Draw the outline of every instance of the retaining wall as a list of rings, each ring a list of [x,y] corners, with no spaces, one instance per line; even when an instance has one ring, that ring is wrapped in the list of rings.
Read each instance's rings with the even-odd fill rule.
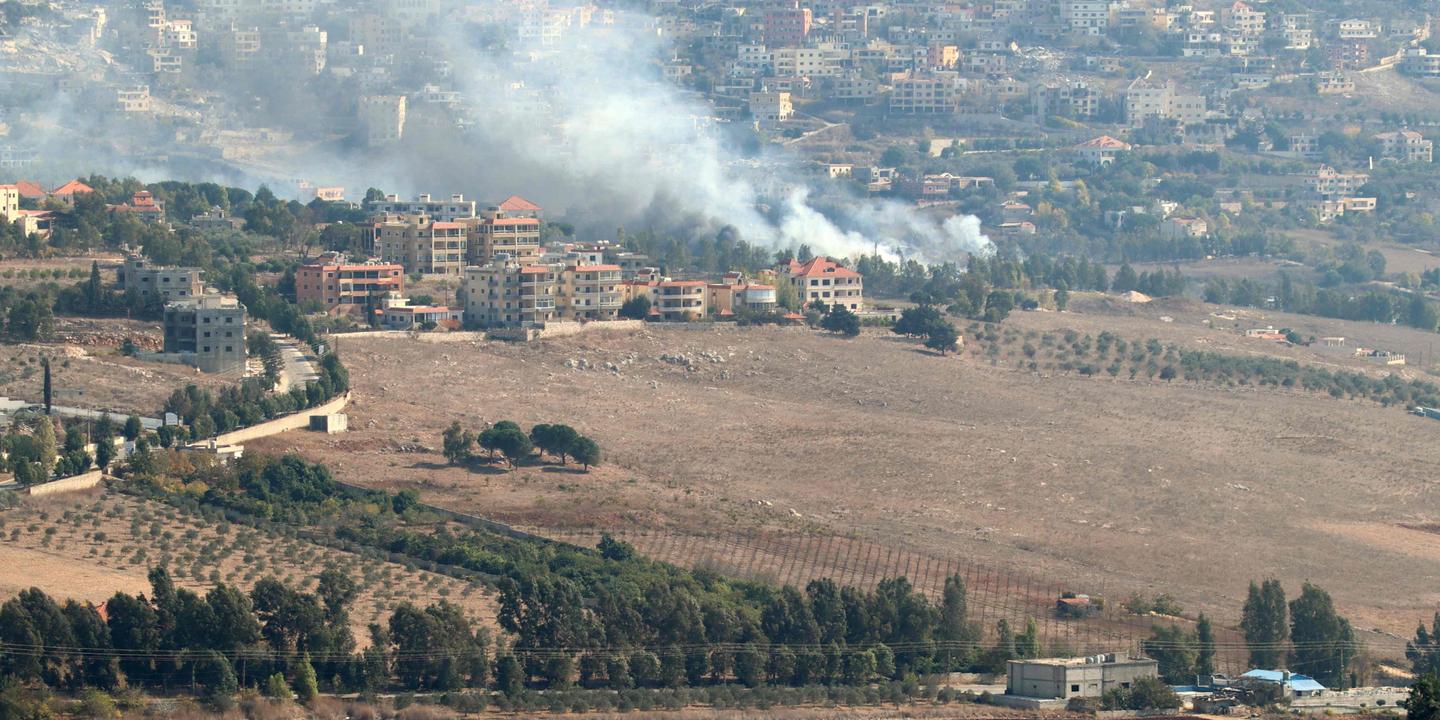
[[[216,445],[241,445],[249,441],[282,433],[287,431],[309,427],[309,416],[314,415],[327,415],[339,412],[345,408],[350,398],[348,392],[321,405],[267,421],[256,425],[222,434],[215,439]],[[193,444],[209,446],[209,439]]]
[[[25,494],[32,496],[41,496],[89,489],[97,486],[105,478],[102,470],[94,470],[83,474],[57,480],[50,482],[32,486],[25,489]]]

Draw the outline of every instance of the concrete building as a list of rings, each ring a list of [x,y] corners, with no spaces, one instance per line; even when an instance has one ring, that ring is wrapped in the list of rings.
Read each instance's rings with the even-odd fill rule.
[[[558,280],[557,269],[551,266],[521,264],[507,257],[499,257],[483,266],[466,268],[462,291],[464,302],[463,316],[466,324],[483,327],[506,327],[545,322],[556,318],[556,287]]]
[[[463,309],[444,306],[417,306],[409,304],[408,299],[397,298],[386,300],[381,312],[380,322],[386,328],[396,330],[426,330],[441,327],[452,330],[461,328],[463,313]]]
[[[556,295],[556,314],[562,320],[615,320],[624,298],[620,287],[621,277],[621,266],[614,264],[578,264],[565,267],[560,271]]]
[[[470,232],[469,249],[467,257],[470,265],[481,266],[502,255],[522,264],[535,263],[541,255],[540,242],[542,210],[539,206],[518,196],[513,196],[498,204],[488,207],[483,211],[478,221],[466,222]]]
[[[1119,153],[1131,151],[1131,145],[1108,135],[1103,135],[1079,144],[1074,147],[1078,160],[1083,163],[1100,166],[1107,165],[1113,162]]]
[[[466,266],[468,241],[465,223],[435,220],[428,216],[410,215],[390,218],[376,223],[374,250],[383,262],[399,264],[409,273],[449,275],[460,275]]]
[[[1205,97],[1198,95],[1185,94],[1178,91],[1173,81],[1158,83],[1148,81],[1143,78],[1136,78],[1123,93],[1126,122],[1133,127],[1142,127],[1149,118],[1171,119],[1185,125],[1202,122],[1205,118],[1207,110]]]
[[[889,111],[893,114],[927,115],[932,114],[953,114],[958,112],[966,84],[965,79],[952,72],[917,72],[909,71],[891,76],[892,92],[890,96]]]
[[[367,143],[372,146],[380,146],[395,143],[403,138],[406,121],[406,97],[402,95],[377,95],[361,97],[358,104],[360,124]]]
[[[659,282],[654,291],[652,301],[652,314],[657,315],[660,319],[670,321],[690,321],[702,319],[707,316],[706,292],[707,284],[703,281],[687,281],[668,280]]]
[[[790,93],[777,91],[762,91],[749,93],[749,106],[752,117],[763,126],[770,126],[792,119],[794,112]]]
[[[1208,225],[1203,219],[1190,217],[1171,217],[1166,219],[1160,224],[1159,233],[1161,238],[1168,241],[1174,241],[1193,238],[1205,238],[1208,234]]]
[[[774,285],[751,282],[738,272],[725,273],[720,283],[711,283],[707,285],[707,312],[718,317],[731,316],[742,311],[759,312],[774,311],[777,306],[777,294]]]
[[[1110,0],[1059,0],[1059,13],[1061,25],[1067,32],[1077,35],[1099,36],[1105,34],[1110,22]]]
[[[1404,163],[1422,162],[1427,163],[1432,162],[1433,154],[1433,142],[1424,138],[1420,133],[1409,130],[1402,130],[1394,132],[1378,134],[1373,137],[1381,143],[1382,155],[1387,158],[1397,160]]]
[[[476,201],[466,200],[463,194],[452,194],[448,199],[436,199],[428,194],[418,195],[414,201],[401,201],[397,195],[391,194],[379,200],[366,201],[365,210],[374,215],[423,215],[439,221],[452,222],[476,217]]]
[[[1101,94],[1090,87],[1087,82],[1080,80],[1064,80],[1056,82],[1044,82],[1036,83],[1029,88],[1032,113],[1035,117],[1041,119],[1051,116],[1058,116],[1070,118],[1093,118],[1099,110]]]
[[[813,18],[811,9],[800,7],[798,0],[791,0],[779,6],[765,10],[761,17],[763,38],[766,45],[770,47],[794,46],[803,43],[810,32]]]
[[[794,260],[777,268],[777,281],[789,283],[795,289],[802,304],[807,305],[817,300],[827,305],[840,304],[855,312],[863,310],[863,278],[858,272],[842,266],[827,257],[816,257],[804,263]]]
[[[20,196],[18,187],[12,184],[0,185],[0,219],[9,222],[13,222],[19,215],[19,207]]]
[[[367,310],[376,310],[382,307],[384,298],[391,293],[404,294],[404,267],[397,263],[387,263],[374,259],[361,263],[349,263],[342,255],[329,255],[297,269],[295,277],[296,302],[302,305],[313,303],[322,306],[327,313],[363,316]]]
[[[117,288],[124,293],[134,289],[145,300],[155,295],[166,301],[197,297],[204,294],[201,268],[151,266],[148,261],[138,254],[130,254],[117,271]]]
[[[1327,165],[1322,165],[1311,178],[1311,187],[1316,194],[1329,199],[1351,195],[1369,181],[1369,175],[1364,173],[1342,173]]]
[[[1109,690],[1130,687],[1136,680],[1158,677],[1158,662],[1147,658],[1130,658],[1127,653],[1119,652],[1088,657],[1055,659],[1013,660],[1008,662],[1007,685],[1006,694],[1041,699],[1098,698]]]
[[[1440,77],[1440,54],[1429,53],[1424,47],[1405,49],[1400,62],[1400,71],[1408,75],[1420,77]]]
[[[164,316],[164,353],[207,373],[227,373],[244,371],[246,359],[246,308],[234,297],[216,293],[176,300],[165,305]]]

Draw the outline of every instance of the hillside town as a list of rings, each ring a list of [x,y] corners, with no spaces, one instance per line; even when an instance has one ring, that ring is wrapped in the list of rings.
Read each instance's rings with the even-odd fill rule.
[[[1439,446],[1427,440],[1440,416],[1440,181],[1432,151],[1440,116],[1440,3],[1413,0],[0,0],[0,521],[0,718],[166,718],[699,717],[1040,719],[1334,715],[1440,720]]]

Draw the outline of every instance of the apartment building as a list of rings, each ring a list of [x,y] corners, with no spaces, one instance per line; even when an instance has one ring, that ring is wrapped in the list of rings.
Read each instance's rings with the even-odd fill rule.
[[[1186,125],[1204,121],[1207,112],[1206,101],[1203,96],[1179,93],[1174,82],[1154,83],[1138,77],[1123,92],[1126,121],[1133,127],[1142,127],[1149,118],[1171,119]]]
[[[401,201],[397,195],[391,194],[380,200],[372,200],[365,203],[365,210],[374,215],[399,215],[406,216],[415,215],[426,216],[440,221],[453,222],[476,217],[476,203],[472,200],[466,200],[462,194],[453,194],[447,199],[435,199],[429,194],[419,194],[414,201]]]
[[[1400,62],[1400,71],[1408,75],[1422,77],[1440,77],[1440,54],[1429,53],[1424,47],[1405,49]]]
[[[1424,138],[1420,133],[1409,130],[1400,131],[1378,134],[1373,137],[1381,143],[1382,155],[1386,158],[1393,159],[1405,163],[1423,162],[1428,163],[1432,162],[1433,154],[1433,142]]]
[[[690,321],[702,319],[707,316],[707,308],[706,297],[707,283],[703,281],[666,280],[658,282],[654,289],[652,303],[652,314],[665,321]]]
[[[467,325],[486,327],[504,327],[546,322],[555,319],[557,310],[556,293],[559,274],[554,266],[521,264],[507,257],[498,257],[485,265],[466,267],[462,289],[464,303],[464,319]]]
[[[207,373],[231,373],[244,371],[246,358],[246,308],[235,297],[214,293],[176,300],[166,304],[164,314],[164,352]]]
[[[771,53],[771,59],[774,75],[781,77],[828,77],[840,75],[845,61],[850,57],[848,49],[838,48],[828,42],[818,47],[778,48]]]
[[[1105,34],[1110,22],[1110,0],[1059,0],[1059,14],[1062,27],[1071,34],[1080,35],[1099,36]]]
[[[120,291],[127,292],[133,290],[146,299],[156,295],[164,301],[196,297],[203,294],[202,270],[198,268],[153,266],[139,254],[130,254],[117,271],[117,286]]]
[[[124,113],[142,113],[151,111],[151,100],[150,89],[148,84],[116,88],[116,109]]]
[[[400,264],[408,273],[460,275],[466,267],[468,241],[466,223],[436,220],[421,214],[387,218],[375,224],[374,251],[384,263]]]
[[[1253,37],[1262,35],[1266,26],[1266,13],[1254,10],[1250,5],[1241,0],[1237,0],[1232,5],[1222,8],[1220,17],[1222,25],[1227,29],[1245,36]]]
[[[1127,152],[1133,148],[1130,144],[1107,135],[1103,135],[1079,144],[1074,148],[1078,161],[1087,164],[1101,166],[1110,164],[1123,152]]]
[[[931,114],[952,114],[958,112],[966,81],[953,72],[917,72],[911,71],[894,75],[891,79],[892,91],[889,103],[889,111],[894,114],[926,115]]]
[[[792,119],[794,111],[790,93],[778,91],[762,91],[749,93],[749,106],[752,117],[763,126],[771,125]]]
[[[1035,117],[1042,119],[1051,116],[1058,116],[1072,118],[1085,118],[1094,117],[1099,110],[1101,94],[1090,87],[1089,83],[1082,80],[1063,80],[1054,82],[1043,82],[1032,85],[1030,89],[1030,97],[1032,112]]]
[[[792,46],[802,44],[810,32],[813,20],[811,8],[801,8],[797,0],[791,1],[766,10],[762,14],[762,31],[765,44],[771,47]]]
[[[419,194],[414,201],[401,201],[397,195],[391,194],[380,200],[366,201],[365,210],[373,215],[400,215],[404,216],[417,215],[426,216],[440,221],[453,222],[476,217],[476,203],[472,200],[466,200],[462,194],[453,194],[447,199],[435,199],[429,194]]]
[[[827,305],[840,304],[853,311],[863,310],[863,279],[860,274],[826,257],[816,257],[803,263],[793,259],[788,263],[777,268],[777,278],[779,282],[786,282],[795,288],[802,303],[807,305],[816,300]]]
[[[707,284],[706,292],[707,300],[707,312],[720,317],[730,316],[743,311],[765,312],[772,311],[777,307],[777,297],[776,288],[772,285],[752,282],[746,279],[742,273],[732,272],[724,274],[720,283]]]
[[[1369,180],[1369,175],[1364,173],[1342,173],[1327,165],[1322,165],[1310,179],[1312,190],[1317,194],[1328,199],[1334,199],[1352,195]]]
[[[0,185],[0,219],[9,222],[13,222],[15,218],[19,217],[19,204],[20,196],[18,186],[11,184],[7,185]]]
[[[403,294],[405,272],[402,265],[373,259],[360,263],[349,263],[343,255],[330,255],[298,268],[295,277],[296,303],[303,305],[313,303],[322,306],[328,313],[364,316],[366,311],[381,308],[383,298],[392,293]]]
[[[533,263],[540,257],[541,207],[518,196],[513,196],[498,204],[486,208],[477,221],[466,222],[471,234],[468,259],[471,265],[483,265],[503,254],[520,263]]]
[[[1171,217],[1166,219],[1160,224],[1159,233],[1161,238],[1168,241],[1174,241],[1203,238],[1208,235],[1208,225],[1203,219],[1190,217]]]
[[[361,96],[358,106],[360,123],[367,143],[372,146],[380,146],[398,142],[403,136],[406,123],[407,111],[406,97],[402,95]]]
[[[578,264],[565,267],[560,271],[555,293],[557,317],[567,320],[615,320],[624,299],[621,287],[621,266],[614,264]]]

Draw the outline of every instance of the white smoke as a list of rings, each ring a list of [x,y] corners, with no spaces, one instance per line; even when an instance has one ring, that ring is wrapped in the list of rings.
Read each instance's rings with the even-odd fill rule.
[[[711,227],[733,226],[746,241],[781,248],[809,245],[815,252],[850,258],[874,252],[940,262],[994,251],[975,217],[952,217],[942,222],[898,201],[850,197],[823,212],[811,202],[811,191],[795,157],[782,151],[768,152],[761,162],[746,158],[732,148],[721,129],[708,125],[711,108],[698,96],[687,93],[662,77],[657,60],[669,57],[670,46],[657,32],[645,30],[647,18],[620,14],[614,27],[573,29],[555,50],[531,53],[456,52],[453,62],[470,98],[499,97],[497,102],[484,102],[475,118],[477,132],[487,138],[491,153],[481,161],[515,175],[545,178],[532,190],[546,206],[566,207],[568,220],[594,216],[613,218],[666,215],[700,221]]]

